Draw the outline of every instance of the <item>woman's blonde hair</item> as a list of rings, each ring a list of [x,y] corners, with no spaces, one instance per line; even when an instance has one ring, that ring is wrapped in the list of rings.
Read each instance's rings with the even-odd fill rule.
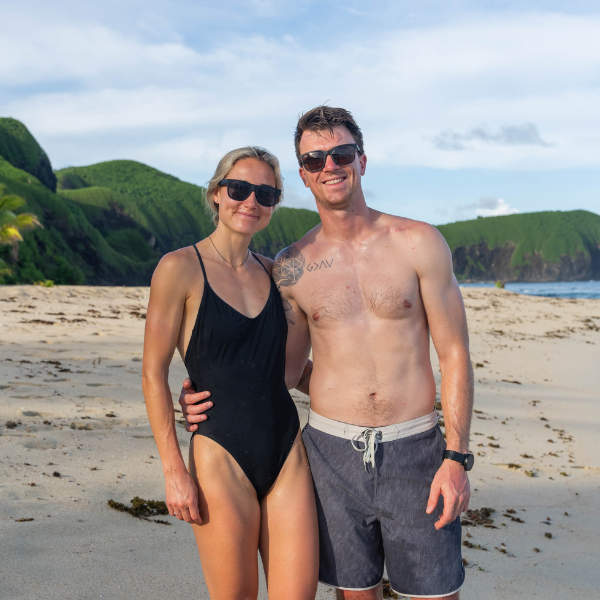
[[[213,199],[219,188],[218,184],[221,180],[226,178],[228,174],[236,163],[241,160],[249,158],[253,158],[266,163],[273,169],[277,189],[283,190],[283,180],[278,159],[274,155],[264,148],[256,146],[247,146],[230,151],[220,160],[213,176],[207,184],[205,196],[205,203],[211,217],[212,222],[216,226],[219,220],[218,211],[218,204]],[[283,191],[277,205],[283,200]]]

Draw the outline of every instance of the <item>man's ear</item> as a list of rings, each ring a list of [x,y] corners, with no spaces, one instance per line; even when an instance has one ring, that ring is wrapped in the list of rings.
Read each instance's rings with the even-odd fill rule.
[[[361,176],[364,176],[366,170],[367,158],[364,154],[359,157],[360,171]]]
[[[303,168],[301,166],[299,169],[299,173],[302,180],[307,188],[309,187],[309,184],[306,177],[306,174]]]

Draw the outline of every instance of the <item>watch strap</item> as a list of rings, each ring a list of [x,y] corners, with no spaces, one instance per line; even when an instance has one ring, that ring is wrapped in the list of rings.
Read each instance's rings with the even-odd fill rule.
[[[459,463],[463,466],[466,471],[472,467],[473,461],[469,459],[474,456],[470,453],[464,454],[450,450],[445,450],[443,454],[443,459],[448,459],[453,460]]]

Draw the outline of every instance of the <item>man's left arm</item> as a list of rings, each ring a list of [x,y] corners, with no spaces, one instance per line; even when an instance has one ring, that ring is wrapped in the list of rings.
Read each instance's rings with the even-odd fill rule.
[[[473,375],[470,357],[467,325],[463,299],[452,269],[452,255],[442,235],[434,227],[423,224],[412,238],[421,294],[434,346],[438,355],[441,372],[441,399],[445,425],[447,449],[464,454],[468,452],[470,426],[473,404]],[[444,512],[434,526],[439,530],[452,521],[469,507],[470,489],[467,474],[462,464],[446,458],[433,480],[426,511],[429,515],[434,511],[441,493],[444,499]]]

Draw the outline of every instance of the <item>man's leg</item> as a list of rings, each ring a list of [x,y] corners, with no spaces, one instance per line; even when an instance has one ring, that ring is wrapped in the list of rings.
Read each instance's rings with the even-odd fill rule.
[[[374,588],[368,590],[358,591],[336,589],[336,600],[383,600],[383,596],[382,585],[380,584]]]
[[[382,586],[380,585],[370,590],[362,591],[336,590],[336,600],[383,600],[383,593]],[[428,600],[459,600],[459,591],[449,596],[433,598],[428,598]],[[418,600],[418,598],[412,597],[411,600]]]
[[[388,576],[392,590],[412,598],[423,598],[456,600],[465,576],[461,553],[461,527],[459,518],[439,530],[435,530],[435,521],[443,511],[443,497],[439,501],[435,511],[428,515],[425,510],[432,480],[443,459],[444,439],[438,427],[407,437],[381,444],[379,448],[381,463],[378,482],[381,516],[381,528]]]
[[[380,586],[384,569],[383,546],[380,527],[374,508],[373,487],[373,473],[365,471],[361,454],[355,451],[350,440],[317,430],[310,425],[304,429],[303,437],[315,485],[319,531],[320,560],[319,581],[336,588],[346,588],[345,594],[357,594],[357,598],[381,598],[381,594],[374,596],[372,590]]]

